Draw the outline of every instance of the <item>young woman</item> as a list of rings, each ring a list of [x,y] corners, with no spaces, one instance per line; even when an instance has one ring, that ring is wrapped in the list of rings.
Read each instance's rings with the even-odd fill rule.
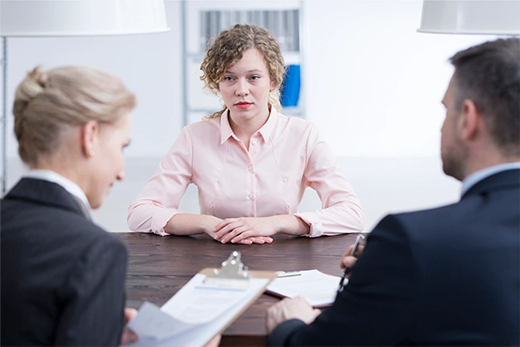
[[[364,214],[351,185],[337,166],[335,157],[312,123],[298,118],[287,117],[280,114],[279,90],[284,74],[284,62],[278,43],[265,29],[256,26],[239,24],[220,33],[207,53],[201,67],[206,86],[222,98],[226,107],[202,121],[186,127],[129,209],[128,222],[130,229],[162,235],[184,235],[205,232],[218,241],[247,244],[272,242],[271,236],[279,232],[314,237],[363,230]],[[199,192],[200,215],[187,214],[178,212],[179,203],[189,183],[196,184]],[[316,190],[322,201],[323,210],[297,213],[297,208],[307,186]]]
[[[2,345],[18,345],[99,346],[118,345],[136,338],[127,331],[122,335],[125,322],[137,313],[134,309],[125,309],[125,285],[127,253],[124,243],[91,222],[90,209],[100,207],[114,182],[123,179],[123,150],[130,142],[130,112],[135,106],[135,96],[125,88],[118,78],[102,71],[84,67],[64,67],[46,71],[36,67],[18,87],[14,103],[15,129],[19,154],[31,170],[7,194],[1,204]]]

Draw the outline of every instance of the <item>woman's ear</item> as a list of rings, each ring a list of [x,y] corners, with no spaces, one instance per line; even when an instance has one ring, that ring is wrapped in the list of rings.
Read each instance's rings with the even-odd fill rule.
[[[88,158],[92,157],[95,155],[98,143],[99,133],[99,124],[95,121],[90,121],[82,126],[81,131],[81,137],[82,151],[84,155]]]

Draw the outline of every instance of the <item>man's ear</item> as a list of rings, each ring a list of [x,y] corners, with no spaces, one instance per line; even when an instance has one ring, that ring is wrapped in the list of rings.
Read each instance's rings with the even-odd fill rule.
[[[95,121],[90,121],[82,126],[81,131],[81,135],[82,153],[88,158],[94,156],[97,148],[99,133],[99,124]]]
[[[474,102],[469,99],[467,99],[463,102],[461,115],[459,125],[459,133],[461,137],[464,141],[468,141],[474,139],[479,129],[481,117]]]

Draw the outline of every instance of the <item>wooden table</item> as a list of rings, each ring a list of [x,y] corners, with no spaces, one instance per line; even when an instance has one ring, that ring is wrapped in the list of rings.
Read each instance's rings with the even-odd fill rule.
[[[204,235],[188,236],[183,237],[177,236],[162,237],[151,234],[137,233],[124,233],[119,235],[127,244],[129,251],[129,262],[126,286],[127,292],[127,306],[137,308],[146,300],[161,306],[194,276],[197,272],[206,267],[219,267],[232,251],[241,251],[243,263],[252,270],[291,271],[314,269],[333,275],[341,275],[339,264],[340,258],[348,246],[354,242],[355,234],[310,239],[305,237],[295,238],[277,234],[273,243],[268,245],[245,245],[221,244]],[[266,345],[265,312],[270,306],[279,301],[277,298],[264,294],[240,317],[224,332],[221,345],[225,346],[238,345]]]

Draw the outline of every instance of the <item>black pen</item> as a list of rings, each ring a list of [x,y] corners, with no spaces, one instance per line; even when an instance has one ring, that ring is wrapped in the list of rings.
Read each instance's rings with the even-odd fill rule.
[[[351,271],[351,267],[347,266],[345,266],[344,272],[340,280],[338,291],[338,293],[342,291],[344,287],[344,283],[346,278],[350,272]],[[355,241],[354,245],[349,255],[350,256],[354,256],[355,252],[356,252],[358,247],[361,242],[361,241],[365,239],[365,236],[361,234],[358,234]]]

